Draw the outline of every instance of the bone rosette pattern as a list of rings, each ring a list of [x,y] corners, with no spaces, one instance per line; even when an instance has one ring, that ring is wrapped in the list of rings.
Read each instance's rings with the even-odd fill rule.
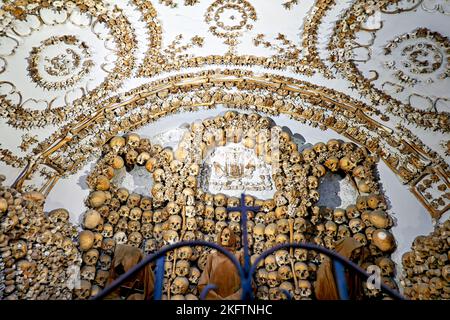
[[[413,106],[410,99],[398,99],[395,95],[386,93],[384,88],[376,87],[372,82],[378,80],[377,70],[370,70],[376,74],[374,78],[370,78],[364,75],[359,68],[359,64],[366,62],[371,59],[370,44],[360,44],[357,40],[358,31],[368,34],[375,40],[377,32],[383,29],[383,23],[379,17],[382,13],[388,15],[390,20],[405,12],[411,12],[420,6],[422,1],[380,1],[376,3],[370,1],[356,1],[344,14],[337,24],[333,35],[330,39],[328,46],[330,53],[329,59],[338,72],[350,80],[360,93],[368,97],[375,103],[381,102],[387,106],[386,111],[404,118],[410,122],[423,127],[448,132],[449,124],[448,109],[436,110],[436,103],[447,105],[448,97],[438,97],[439,102],[432,101],[430,107],[426,101],[421,103],[419,108]],[[403,91],[404,84],[413,85],[417,84],[418,78],[424,78],[426,73],[430,74],[435,72],[440,81],[448,77],[449,69],[449,62],[440,63],[448,53],[448,39],[436,32],[428,30],[424,27],[417,30],[412,30],[408,33],[393,40],[399,46],[403,41],[410,42],[408,46],[402,47],[402,53],[401,60],[408,60],[406,64],[398,61],[397,65],[388,64],[395,72],[399,84],[393,84],[399,91]],[[356,48],[368,50],[367,57],[362,60],[355,57],[353,52]],[[390,53],[396,46],[388,43],[386,54]],[[428,83],[432,83],[431,77],[427,77]],[[426,1],[422,5],[427,6]]]
[[[74,119],[82,113],[94,108],[93,102],[118,88],[124,79],[129,77],[134,66],[136,42],[132,27],[120,8],[99,2],[89,1],[47,1],[43,3],[29,4],[16,2],[3,4],[1,8],[2,12],[0,37],[4,47],[0,55],[2,66],[0,77],[0,87],[3,93],[0,100],[1,114],[8,119],[8,123],[18,128],[41,127]],[[69,30],[76,30],[76,32],[62,36],[50,36],[37,43],[27,55],[28,63],[21,74],[27,74],[43,90],[48,91],[42,95],[49,98],[38,99],[27,97],[27,93],[20,89],[20,83],[10,82],[8,74],[13,71],[7,62],[27,50],[27,43],[51,30],[54,25],[67,26]],[[115,61],[94,65],[90,57],[92,51],[89,44],[76,38],[78,32],[90,32],[89,40],[98,42],[115,55]],[[104,74],[103,82],[95,81],[95,88],[91,88],[86,82],[88,76]],[[109,32],[110,40],[100,33],[101,25]],[[59,98],[59,105],[55,105]]]
[[[248,115],[230,111],[221,116],[194,123],[175,150],[155,145],[133,133],[112,138],[104,147],[102,157],[87,180],[92,190],[86,202],[89,209],[84,215],[79,241],[84,258],[80,276],[94,287],[104,285],[97,280],[93,266],[97,266],[97,273],[109,266],[96,262],[101,258],[110,262],[114,243],[127,243],[141,248],[147,253],[182,240],[199,240],[214,241],[218,233],[227,226],[240,236],[240,213],[225,210],[239,204],[239,198],[210,193],[202,188],[199,178],[205,155],[216,148],[237,143],[254,152],[264,162],[272,165],[276,191],[273,198],[265,200],[257,199],[249,195],[245,198],[246,204],[261,206],[261,212],[249,212],[249,242],[253,260],[264,250],[281,243],[309,241],[332,248],[336,240],[350,235],[365,245],[369,253],[366,264],[393,264],[389,257],[396,247],[395,241],[389,230],[393,224],[392,218],[387,214],[385,201],[375,177],[375,160],[366,150],[351,143],[342,143],[337,140],[317,144],[300,152],[288,133],[272,123],[269,118],[254,113]],[[288,288],[296,300],[314,298],[312,286],[317,268],[322,258],[318,253],[297,249],[290,254],[287,250],[280,250],[267,258],[257,271],[258,299],[282,299],[280,288]],[[197,247],[180,249],[167,255],[164,293],[166,298],[176,295],[199,295],[196,285],[200,272],[204,269],[209,250]],[[320,196],[317,190],[322,178],[328,172],[343,172],[353,179],[360,194],[355,203],[346,208],[329,208],[316,206]],[[114,183],[114,176],[121,170],[131,170],[135,166],[143,166],[154,179],[150,192],[151,196],[138,194]],[[395,287],[393,280],[394,269],[384,268],[383,273],[384,281]],[[184,276],[190,284],[181,293],[174,281]],[[86,291],[75,291],[77,298],[88,298]],[[380,293],[366,290],[367,296],[376,297]]]

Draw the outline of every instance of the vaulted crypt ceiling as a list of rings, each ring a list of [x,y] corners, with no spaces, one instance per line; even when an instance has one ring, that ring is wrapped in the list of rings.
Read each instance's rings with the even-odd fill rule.
[[[71,223],[81,226],[83,213],[90,207],[88,198],[93,182],[88,180],[104,158],[111,138],[136,132],[156,144],[176,150],[195,122],[201,120],[206,128],[208,119],[232,110],[245,114],[258,113],[288,132],[302,155],[314,145],[334,139],[354,143],[377,161],[373,182],[361,187],[359,179],[346,181],[331,177],[321,180],[319,205],[344,209],[362,194],[383,194],[393,221],[392,230],[397,242],[397,250],[391,256],[401,270],[401,255],[409,250],[416,236],[429,234],[437,223],[447,221],[450,205],[449,186],[450,126],[450,2],[443,0],[404,1],[262,0],[182,0],[36,1],[0,1],[0,173],[5,175],[4,185],[10,185],[21,192],[40,191],[45,195],[45,212],[61,207],[69,209]],[[258,168],[237,182],[223,184],[220,176],[211,174],[199,180],[200,187],[212,193],[222,192],[231,197],[244,191],[258,198],[271,199],[278,189],[269,165],[242,146],[232,145],[205,156],[204,168],[220,168],[220,161],[230,155],[245,155]],[[135,169],[117,176],[114,183],[146,196],[154,196],[154,177],[144,169]]]

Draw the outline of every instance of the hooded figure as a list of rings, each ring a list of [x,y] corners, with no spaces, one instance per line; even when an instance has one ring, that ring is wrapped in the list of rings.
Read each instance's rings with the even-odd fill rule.
[[[318,269],[316,281],[314,284],[315,295],[317,300],[338,300],[340,299],[334,275],[334,269],[332,260],[327,256]],[[364,257],[363,245],[355,239],[350,237],[346,237],[339,240],[335,243],[335,252],[357,264],[361,265],[363,261]],[[360,300],[363,296],[363,290],[361,278],[356,272],[348,272],[346,269],[346,275],[349,297],[352,300]]]
[[[242,292],[239,273],[235,266],[228,257],[219,252],[217,252],[208,256],[206,264],[198,283],[198,290],[201,293],[205,286],[209,284],[213,284],[217,286],[217,288],[209,291],[206,297],[209,300],[236,300],[240,299]],[[242,252],[236,253],[236,237],[233,231],[226,226],[219,234],[217,238],[217,243],[235,255],[242,265],[243,256]]]
[[[126,296],[128,300],[149,300],[153,294],[154,286],[154,275],[150,264],[147,264],[144,268],[140,270],[138,274],[128,279],[116,290],[109,295],[106,299],[121,299],[122,296]],[[138,248],[128,245],[120,244],[116,246],[108,280],[106,287],[124,273],[140,262],[144,257],[143,252]],[[144,293],[133,293],[133,289],[141,290]]]

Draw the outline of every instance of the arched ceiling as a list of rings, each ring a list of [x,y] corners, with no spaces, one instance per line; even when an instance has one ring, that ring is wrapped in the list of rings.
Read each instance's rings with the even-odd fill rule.
[[[336,137],[348,139],[366,147],[381,158],[403,185],[415,195],[417,205],[436,219],[448,211],[450,202],[448,191],[450,79],[450,2],[445,0],[401,1],[335,1],[331,0],[271,1],[256,0],[158,1],[131,0],[127,1],[18,1],[1,1],[0,18],[1,31],[0,42],[0,171],[6,175],[8,183],[27,189],[55,190],[97,156],[101,145],[115,134],[135,130],[175,113],[210,109],[220,105],[230,108],[259,111],[276,117],[286,116],[312,127],[333,130]]]
[[[408,250],[416,236],[430,233],[434,224],[448,220],[450,209],[449,161],[450,157],[450,0],[271,0],[14,0],[2,0],[0,4],[0,174],[7,176],[4,183],[22,191],[37,190],[45,194],[45,211],[65,206],[70,212],[70,221],[79,227],[82,214],[89,206],[89,178],[102,163],[109,138],[134,131],[162,146],[177,146],[189,124],[222,114],[231,109],[247,113],[255,112],[268,116],[279,126],[292,133],[292,139],[302,150],[318,142],[336,139],[354,143],[371,154],[366,161],[377,160],[373,173],[377,184],[367,191],[384,194],[398,248],[391,256],[400,269],[402,254]],[[329,174],[318,190],[327,195],[319,199],[331,207],[352,203],[359,192],[351,183]],[[131,190],[150,190],[148,177],[142,177],[136,172],[122,178],[121,183]]]

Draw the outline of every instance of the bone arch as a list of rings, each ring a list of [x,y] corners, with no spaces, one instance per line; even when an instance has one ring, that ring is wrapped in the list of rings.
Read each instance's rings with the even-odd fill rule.
[[[149,252],[178,241],[199,239],[213,241],[222,228],[228,226],[240,235],[239,216],[234,217],[232,212],[227,215],[225,207],[232,207],[239,203],[239,199],[222,195],[206,193],[189,182],[188,176],[198,177],[199,170],[195,166],[195,155],[208,147],[201,135],[198,144],[189,146],[187,141],[181,141],[176,150],[164,149],[132,133],[122,137],[114,137],[104,147],[104,155],[88,178],[92,191],[87,202],[88,206],[99,213],[96,222],[87,225],[85,216],[85,226],[96,234],[102,234],[103,242],[100,247],[103,255],[112,255],[111,246],[115,240],[138,246]],[[280,160],[284,162],[274,174],[284,178],[282,183],[277,184],[276,198],[262,201],[247,195],[246,201],[248,205],[260,205],[262,209],[249,215],[250,247],[254,258],[264,250],[272,247],[276,244],[292,241],[310,241],[332,248],[335,240],[347,235],[365,242],[373,260],[379,257],[388,258],[396,243],[382,243],[368,239],[370,232],[383,232],[392,238],[388,230],[392,225],[392,221],[384,211],[385,205],[373,174],[375,158],[371,157],[364,148],[359,148],[351,143],[343,144],[336,140],[330,140],[327,144],[319,143],[312,148],[297,154],[289,135],[283,134],[280,140]],[[318,199],[317,184],[308,184],[312,177],[321,177],[328,170],[335,171],[342,170],[353,177],[362,178],[368,185],[360,189],[364,191],[373,190],[372,194],[360,197],[352,210],[334,210],[325,208],[325,212],[315,205]],[[299,279],[287,277],[284,265],[293,268],[290,272],[295,273],[294,265],[290,266],[284,250],[274,253],[275,263],[272,269],[271,264],[263,266],[268,272],[268,279],[259,278],[265,272],[257,272],[257,281],[261,286],[270,285],[271,298],[279,298],[275,289],[279,275],[297,289],[295,298],[302,299],[312,296],[311,284],[321,257],[312,253],[307,253],[306,259],[310,260],[307,280],[302,272]],[[144,166],[153,174],[156,183],[151,190],[153,198],[145,204],[139,196],[131,199],[132,192],[104,182],[105,175],[112,179],[114,172],[110,166],[120,167],[125,161]],[[166,295],[170,298],[170,289],[175,282],[186,281],[176,277],[187,272],[176,268],[183,268],[187,265],[178,261],[187,261],[192,268],[203,269],[209,249],[192,248],[193,253],[179,256],[178,252],[171,252],[167,257],[170,267],[166,272]],[[221,116],[205,120],[201,124],[228,132],[227,128],[240,125],[244,128],[268,129],[271,125],[269,119],[255,114],[246,115],[230,111]],[[86,259],[85,265],[89,266],[97,256],[92,247],[83,247]],[[296,263],[305,261],[304,253],[299,249],[289,254]],[[268,141],[255,135],[253,149]],[[198,295],[194,281],[184,293]],[[147,153],[146,162],[137,163],[137,156]],[[245,129],[239,139],[251,139]],[[198,132],[200,124],[195,122],[190,128]],[[236,139],[236,135],[226,136],[222,139]],[[370,226],[364,236],[364,223]],[[219,139],[215,142],[220,146],[226,142]],[[110,232],[120,233],[121,237],[114,237]],[[355,163],[352,167],[341,158]],[[131,216],[132,211],[140,212],[138,216]],[[194,223],[196,227],[188,227],[188,223]],[[265,161],[271,161],[270,157],[264,157]],[[120,212],[119,220],[114,212]],[[328,163],[331,158],[339,160]],[[129,238],[122,237],[125,231]],[[118,156],[125,160],[117,161]],[[208,146],[214,148],[214,142]],[[264,228],[261,236],[261,224]]]

